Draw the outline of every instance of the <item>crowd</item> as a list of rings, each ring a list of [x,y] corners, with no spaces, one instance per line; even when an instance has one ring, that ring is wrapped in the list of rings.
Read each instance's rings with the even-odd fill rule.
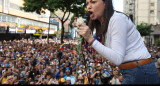
[[[71,85],[76,84],[93,84],[97,85],[102,84],[120,84],[123,80],[122,74],[120,72],[117,66],[110,62],[108,60],[101,56],[96,52],[89,53],[86,49],[86,48],[83,47],[81,52],[77,52],[77,47],[78,41],[76,40],[64,40],[65,46],[64,44],[64,49],[60,49],[61,43],[60,45],[60,40],[56,39],[49,39],[50,43],[48,45],[47,40],[48,39],[37,39],[33,40],[29,39],[22,39],[24,40],[2,41],[0,43],[0,84],[21,84],[19,85],[28,84],[34,84],[39,85],[44,84],[48,85],[53,84],[61,85],[59,84],[67,84]],[[160,51],[157,47],[153,46],[149,49],[152,55],[153,61],[155,61],[157,65],[159,65],[159,63],[157,64],[158,59],[160,55]]]

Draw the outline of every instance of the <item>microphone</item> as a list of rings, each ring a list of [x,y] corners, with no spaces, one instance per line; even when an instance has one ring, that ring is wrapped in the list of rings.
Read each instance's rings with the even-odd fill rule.
[[[87,12],[84,17],[85,21],[85,25],[86,23],[87,27],[90,19],[90,14]],[[82,39],[82,43],[85,42],[86,42],[83,37]]]
[[[88,25],[90,18],[90,14],[88,13],[86,13],[85,16],[84,15],[86,25],[88,26]]]

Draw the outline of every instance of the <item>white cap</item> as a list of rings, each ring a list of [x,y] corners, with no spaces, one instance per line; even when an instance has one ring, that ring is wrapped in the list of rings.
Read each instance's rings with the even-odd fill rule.
[[[78,73],[82,73],[82,70],[78,70]]]
[[[94,63],[90,63],[90,66],[94,65],[92,64]]]
[[[2,70],[2,75],[5,71],[6,70]]]
[[[71,78],[69,77],[67,77],[66,80],[71,80]]]
[[[97,66],[101,66],[101,64],[99,62]]]

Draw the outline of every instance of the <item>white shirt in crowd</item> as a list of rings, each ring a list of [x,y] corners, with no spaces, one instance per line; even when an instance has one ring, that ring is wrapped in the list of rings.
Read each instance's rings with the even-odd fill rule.
[[[109,82],[113,85],[121,84],[121,83],[118,78],[111,78],[113,79]]]
[[[140,34],[131,20],[125,15],[121,13],[119,13],[115,11],[113,15],[110,20],[107,33],[105,36],[105,42],[103,46],[101,43],[96,40],[93,42],[92,47],[100,54],[107,59],[113,63],[117,65],[120,65],[122,63],[132,61],[144,59],[152,57],[151,56],[148,51],[144,44],[143,39],[142,39]]]

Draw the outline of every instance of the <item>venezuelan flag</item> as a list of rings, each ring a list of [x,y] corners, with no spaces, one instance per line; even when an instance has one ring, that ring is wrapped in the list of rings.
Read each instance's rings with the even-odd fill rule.
[[[101,43],[102,43],[102,36],[100,35],[96,37],[96,34],[94,34],[93,38],[97,40]],[[91,51],[95,52],[95,49],[93,48],[92,47]]]
[[[94,38],[98,40],[98,41],[102,43],[102,36],[100,36],[100,35],[96,37],[96,33],[93,37]]]
[[[84,41],[83,43],[83,47],[85,47],[85,49],[89,52],[88,46],[88,42]]]
[[[64,48],[64,43],[60,46],[60,50],[63,50]]]

